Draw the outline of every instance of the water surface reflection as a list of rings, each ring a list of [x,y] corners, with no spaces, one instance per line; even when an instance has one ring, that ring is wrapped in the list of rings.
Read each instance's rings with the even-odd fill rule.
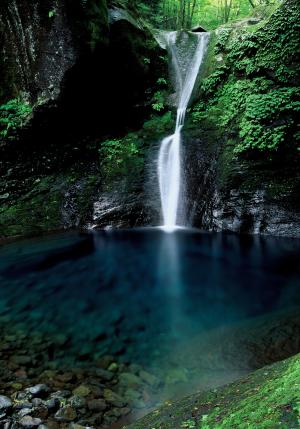
[[[11,243],[0,247],[0,317],[28,331],[37,329],[50,335],[62,333],[70,339],[64,346],[64,354],[58,359],[78,364],[78,354],[84,349],[91,360],[105,354],[115,355],[121,361],[138,363],[164,379],[165,392],[159,394],[166,397],[181,395],[187,387],[191,390],[219,384],[235,378],[253,366],[253,337],[258,344],[254,348],[262,357],[269,323],[291,314],[296,318],[294,308],[300,305],[299,263],[300,240],[202,233],[197,231],[179,230],[169,235],[160,230],[142,229],[126,231],[101,231],[91,234],[67,234]]]

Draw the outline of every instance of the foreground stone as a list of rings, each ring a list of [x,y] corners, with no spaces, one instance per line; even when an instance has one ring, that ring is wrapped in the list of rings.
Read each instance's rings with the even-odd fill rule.
[[[44,384],[38,384],[36,385],[31,387],[25,390],[26,392],[30,393],[33,397],[37,397],[39,398],[47,394],[49,390],[48,386]]]
[[[26,415],[19,421],[19,423],[23,428],[28,429],[32,429],[37,427],[42,423],[41,419],[37,418],[34,418],[30,416]]]
[[[1,395],[0,398],[0,412],[4,412],[8,410],[8,409],[12,407],[12,401],[6,396]]]
[[[55,418],[59,421],[64,422],[71,422],[76,419],[77,415],[75,409],[68,405],[67,406],[62,408],[55,414]]]

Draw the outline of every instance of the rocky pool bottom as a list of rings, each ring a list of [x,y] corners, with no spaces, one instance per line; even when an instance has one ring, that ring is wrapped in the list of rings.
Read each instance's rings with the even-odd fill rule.
[[[299,240],[289,239],[202,233],[198,231],[181,231],[171,234],[151,229],[126,231],[100,231],[94,234],[64,234],[4,244],[0,250],[0,428],[63,428],[78,429],[82,427],[119,428],[163,404],[192,393],[218,387],[241,378],[253,370],[300,352]]]

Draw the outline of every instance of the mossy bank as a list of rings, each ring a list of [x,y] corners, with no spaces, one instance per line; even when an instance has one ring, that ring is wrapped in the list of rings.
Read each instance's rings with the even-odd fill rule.
[[[131,425],[127,429],[234,429],[251,428],[274,429],[279,427],[287,429],[300,427],[300,414],[299,410],[300,398],[299,390],[300,370],[300,357],[298,355],[287,360],[265,367],[230,385],[202,394],[191,396],[177,403],[167,402],[164,407],[155,411],[138,422]]]

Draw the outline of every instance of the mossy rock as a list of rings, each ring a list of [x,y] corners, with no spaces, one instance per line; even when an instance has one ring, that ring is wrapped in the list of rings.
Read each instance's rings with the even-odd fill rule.
[[[84,225],[92,209],[93,199],[93,195],[98,186],[98,177],[88,172],[84,173],[78,166],[57,175],[50,175],[35,179],[28,179],[28,183],[24,185],[23,196],[16,195],[14,191],[0,195],[0,202],[2,199],[2,205],[0,211],[0,238],[19,236],[30,236],[63,229],[77,228]]]

